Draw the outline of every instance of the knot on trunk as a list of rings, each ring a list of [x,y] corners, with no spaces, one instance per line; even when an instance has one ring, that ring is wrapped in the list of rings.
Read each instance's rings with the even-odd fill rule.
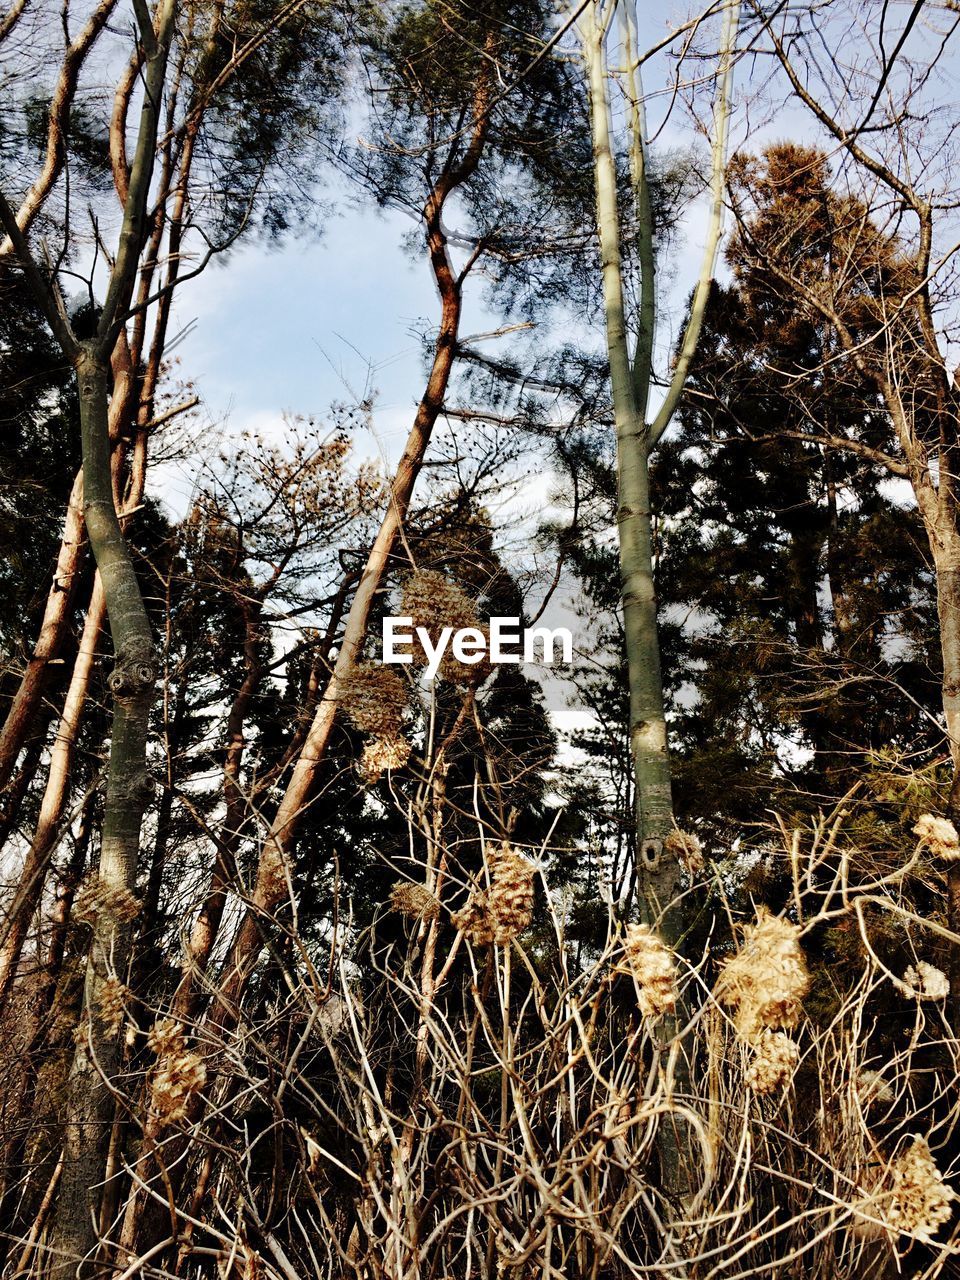
[[[648,871],[656,870],[660,862],[663,850],[663,840],[655,837],[643,839],[640,846],[640,857],[643,868]]]
[[[145,806],[153,799],[156,789],[156,782],[152,774],[144,769],[131,777],[128,785],[131,798]]]
[[[131,699],[136,698],[148,692],[155,682],[157,673],[152,659],[142,657],[118,655],[117,663],[108,679],[108,686],[115,699]]]

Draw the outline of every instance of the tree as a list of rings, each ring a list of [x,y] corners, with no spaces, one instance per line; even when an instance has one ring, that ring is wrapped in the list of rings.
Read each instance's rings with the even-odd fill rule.
[[[587,5],[580,24],[592,121],[598,230],[605,305],[605,323],[618,447],[618,524],[626,647],[631,701],[630,734],[635,767],[640,857],[648,896],[645,910],[653,920],[671,899],[678,865],[662,845],[672,826],[670,775],[653,578],[652,522],[648,457],[672,419],[695,353],[719,242],[730,91],[739,8],[736,4],[725,5],[711,152],[711,214],[700,274],[684,338],[664,401],[655,411],[651,402],[656,334],[655,229],[647,170],[645,124],[639,74],[643,58],[636,49],[635,17],[629,7]],[[635,227],[641,291],[637,316],[631,325],[626,310],[621,220],[616,155],[611,138],[609,85],[605,49],[608,33],[617,15],[622,25],[623,55],[627,65],[626,98],[630,132],[631,222]]]
[[[98,1186],[109,1140],[113,1099],[110,1084],[117,1062],[116,1028],[99,1014],[105,991],[125,973],[132,933],[141,823],[154,786],[145,764],[156,664],[151,628],[116,506],[122,502],[122,456],[112,446],[134,422],[141,455],[129,480],[134,494],[142,483],[145,443],[152,419],[173,290],[182,278],[191,168],[204,125],[216,136],[217,95],[225,84],[250,84],[249,77],[277,72],[265,53],[277,47],[268,38],[303,6],[283,6],[244,16],[249,25],[224,31],[224,9],[214,11],[200,61],[192,64],[198,45],[177,40],[177,5],[164,2],[154,16],[136,3],[136,42],[116,93],[110,133],[110,158],[122,219],[108,263],[102,301],[94,303],[94,264],[88,284],[92,306],[81,316],[69,317],[60,292],[57,262],[41,265],[29,242],[31,230],[69,166],[70,140],[84,142],[73,109],[81,72],[114,7],[108,0],[91,14],[77,39],[67,46],[48,112],[47,145],[43,167],[15,208],[0,194],[0,219],[7,237],[0,252],[15,260],[65,357],[77,375],[83,461],[69,508],[57,577],[70,582],[77,565],[81,527],[86,528],[103,596],[94,595],[89,617],[91,637],[98,633],[97,612],[106,609],[117,661],[110,683],[114,706],[99,868],[87,905],[93,928],[84,1010],[69,1088],[66,1148],[52,1231],[57,1275],[71,1274],[96,1240]],[[264,174],[278,157],[282,132],[266,130],[270,109],[245,115],[243,180],[235,183],[237,204],[218,213],[219,242],[210,238],[199,268],[242,231]],[[11,710],[2,762],[9,772],[39,701],[44,667],[57,651],[67,617],[66,605],[53,591],[49,600],[38,650]],[[61,775],[24,869],[17,920],[29,909],[62,808],[65,782]],[[280,68],[291,85],[310,64],[310,44],[291,36]],[[127,159],[127,113],[143,82],[134,155]],[[69,204],[64,209],[65,255],[75,252]],[[145,343],[148,313],[154,319],[150,348]],[[169,254],[162,269],[158,265],[165,234]],[[102,248],[105,232],[96,226],[95,248]],[[64,713],[73,726],[77,707]],[[20,943],[13,937],[12,963]]]
[[[730,180],[745,218],[747,186],[751,215],[726,248],[734,278],[729,287],[714,286],[705,318],[700,351],[674,433],[659,450],[654,483],[663,523],[658,559],[658,586],[667,617],[687,620],[670,626],[667,647],[674,730],[680,749],[679,806],[722,843],[741,835],[756,813],[757,796],[778,794],[777,807],[827,803],[854,784],[872,753],[900,749],[917,761],[935,752],[927,645],[931,588],[919,522],[889,490],[887,470],[871,457],[824,447],[811,424],[886,448],[893,443],[874,381],[830,361],[834,337],[822,317],[789,293],[773,287],[749,246],[776,227],[780,254],[803,279],[823,279],[850,250],[844,239],[849,212],[831,191],[824,157],[812,149],[778,144],[756,161],[738,156]]]

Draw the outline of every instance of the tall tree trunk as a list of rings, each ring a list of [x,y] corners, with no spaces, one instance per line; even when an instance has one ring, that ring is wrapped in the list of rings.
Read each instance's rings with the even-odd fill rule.
[[[592,4],[583,35],[590,95],[598,229],[604,297],[607,346],[617,438],[618,525],[622,602],[630,701],[630,740],[635,771],[639,851],[652,899],[646,908],[654,918],[672,895],[677,869],[675,864],[661,862],[663,841],[673,825],[670,767],[662,686],[653,568],[653,547],[649,476],[648,432],[638,405],[625,316],[615,162],[611,142],[603,27]]]
[[[154,786],[146,767],[147,730],[155,676],[153,641],[140,589],[114,504],[108,425],[108,383],[106,362],[93,345],[84,343],[76,365],[80,396],[86,522],[91,545],[99,569],[117,661],[109,681],[114,703],[109,769],[98,878],[91,900],[95,911],[85,984],[83,1020],[68,1081],[63,1172],[51,1229],[53,1280],[67,1280],[76,1274],[78,1263],[95,1248],[97,1214],[113,1113],[111,1083],[118,1065],[117,1033],[110,1031],[99,1015],[100,997],[107,979],[125,976],[130,942],[142,818]]]
[[[83,480],[82,470],[77,473],[68,502],[57,561],[36,644],[9,709],[0,736],[0,790],[7,786],[43,695],[48,663],[58,656],[73,600],[83,544]]]
[[[30,922],[41,895],[47,865],[59,839],[60,827],[67,801],[76,740],[105,616],[105,603],[99,577],[97,575],[69,687],[51,751],[51,759],[36,829],[21,871],[15,898],[11,908],[7,935],[0,950],[0,1015],[6,1006]]]

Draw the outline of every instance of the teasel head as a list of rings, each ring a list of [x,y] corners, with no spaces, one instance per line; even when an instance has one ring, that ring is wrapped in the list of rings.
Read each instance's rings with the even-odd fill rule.
[[[408,683],[400,674],[388,666],[372,662],[355,665],[340,682],[337,694],[338,705],[354,727],[379,739],[398,737],[408,699]]]
[[[793,1028],[799,1020],[802,1001],[811,986],[804,954],[799,942],[800,927],[761,908],[756,924],[745,926],[742,946],[736,954],[724,963],[716,985],[715,995],[721,1003],[732,1009],[737,1030],[745,1039],[752,1040],[764,1029]]]
[[[621,962],[615,966],[615,971],[631,976],[636,984],[638,1003],[642,1016],[654,1019],[673,1012],[677,1001],[676,983],[677,971],[672,953],[656,932],[646,924],[629,924],[624,936]]]

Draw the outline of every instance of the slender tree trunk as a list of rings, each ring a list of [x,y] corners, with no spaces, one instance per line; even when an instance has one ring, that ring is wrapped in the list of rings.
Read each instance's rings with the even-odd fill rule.
[[[53,1280],[68,1280],[95,1246],[97,1215],[113,1112],[110,1084],[117,1071],[117,1037],[98,1016],[99,997],[107,978],[125,975],[130,941],[142,817],[154,787],[146,768],[146,740],[155,673],[151,632],[134,568],[117,515],[111,478],[106,361],[85,343],[76,364],[80,394],[86,525],[101,577],[117,660],[109,682],[114,699],[110,760],[98,879],[94,896],[96,912],[86,974],[83,1019],[68,1082],[63,1173],[51,1230]]]
[[[51,752],[51,759],[36,829],[19,878],[17,892],[11,909],[8,930],[0,955],[0,1015],[6,1005],[30,922],[41,894],[48,861],[56,846],[68,795],[76,740],[105,616],[105,604],[99,576],[97,576],[67,694]]]
[[[9,931],[0,951],[0,1014],[5,1006],[31,918],[41,897],[47,866],[56,846],[69,795],[76,742],[106,614],[106,604],[99,570],[95,576],[80,643],[53,746],[38,822],[20,877],[10,916]],[[115,442],[111,455],[112,483],[115,501],[122,485],[126,451],[119,442],[123,421],[129,416],[134,386],[130,353],[122,335],[113,361],[114,387],[108,420],[111,442]],[[132,471],[124,506],[125,513],[136,508],[142,497],[145,477],[144,458],[147,442],[142,433],[135,448]]]
[[[46,673],[49,662],[58,656],[74,595],[74,588],[80,564],[83,541],[83,478],[80,470],[76,476],[68,502],[59,552],[37,642],[7,714],[0,736],[0,790],[7,786],[43,695]]]
[[[622,600],[630,699],[630,738],[636,782],[639,852],[654,899],[648,909],[656,917],[658,899],[663,906],[669,899],[677,871],[675,864],[660,869],[663,841],[673,825],[670,768],[662,687],[653,568],[653,544],[649,478],[648,433],[637,403],[624,306],[615,164],[611,143],[603,28],[592,4],[583,36],[590,94],[598,228],[604,296],[607,344],[617,438],[618,524]]]

